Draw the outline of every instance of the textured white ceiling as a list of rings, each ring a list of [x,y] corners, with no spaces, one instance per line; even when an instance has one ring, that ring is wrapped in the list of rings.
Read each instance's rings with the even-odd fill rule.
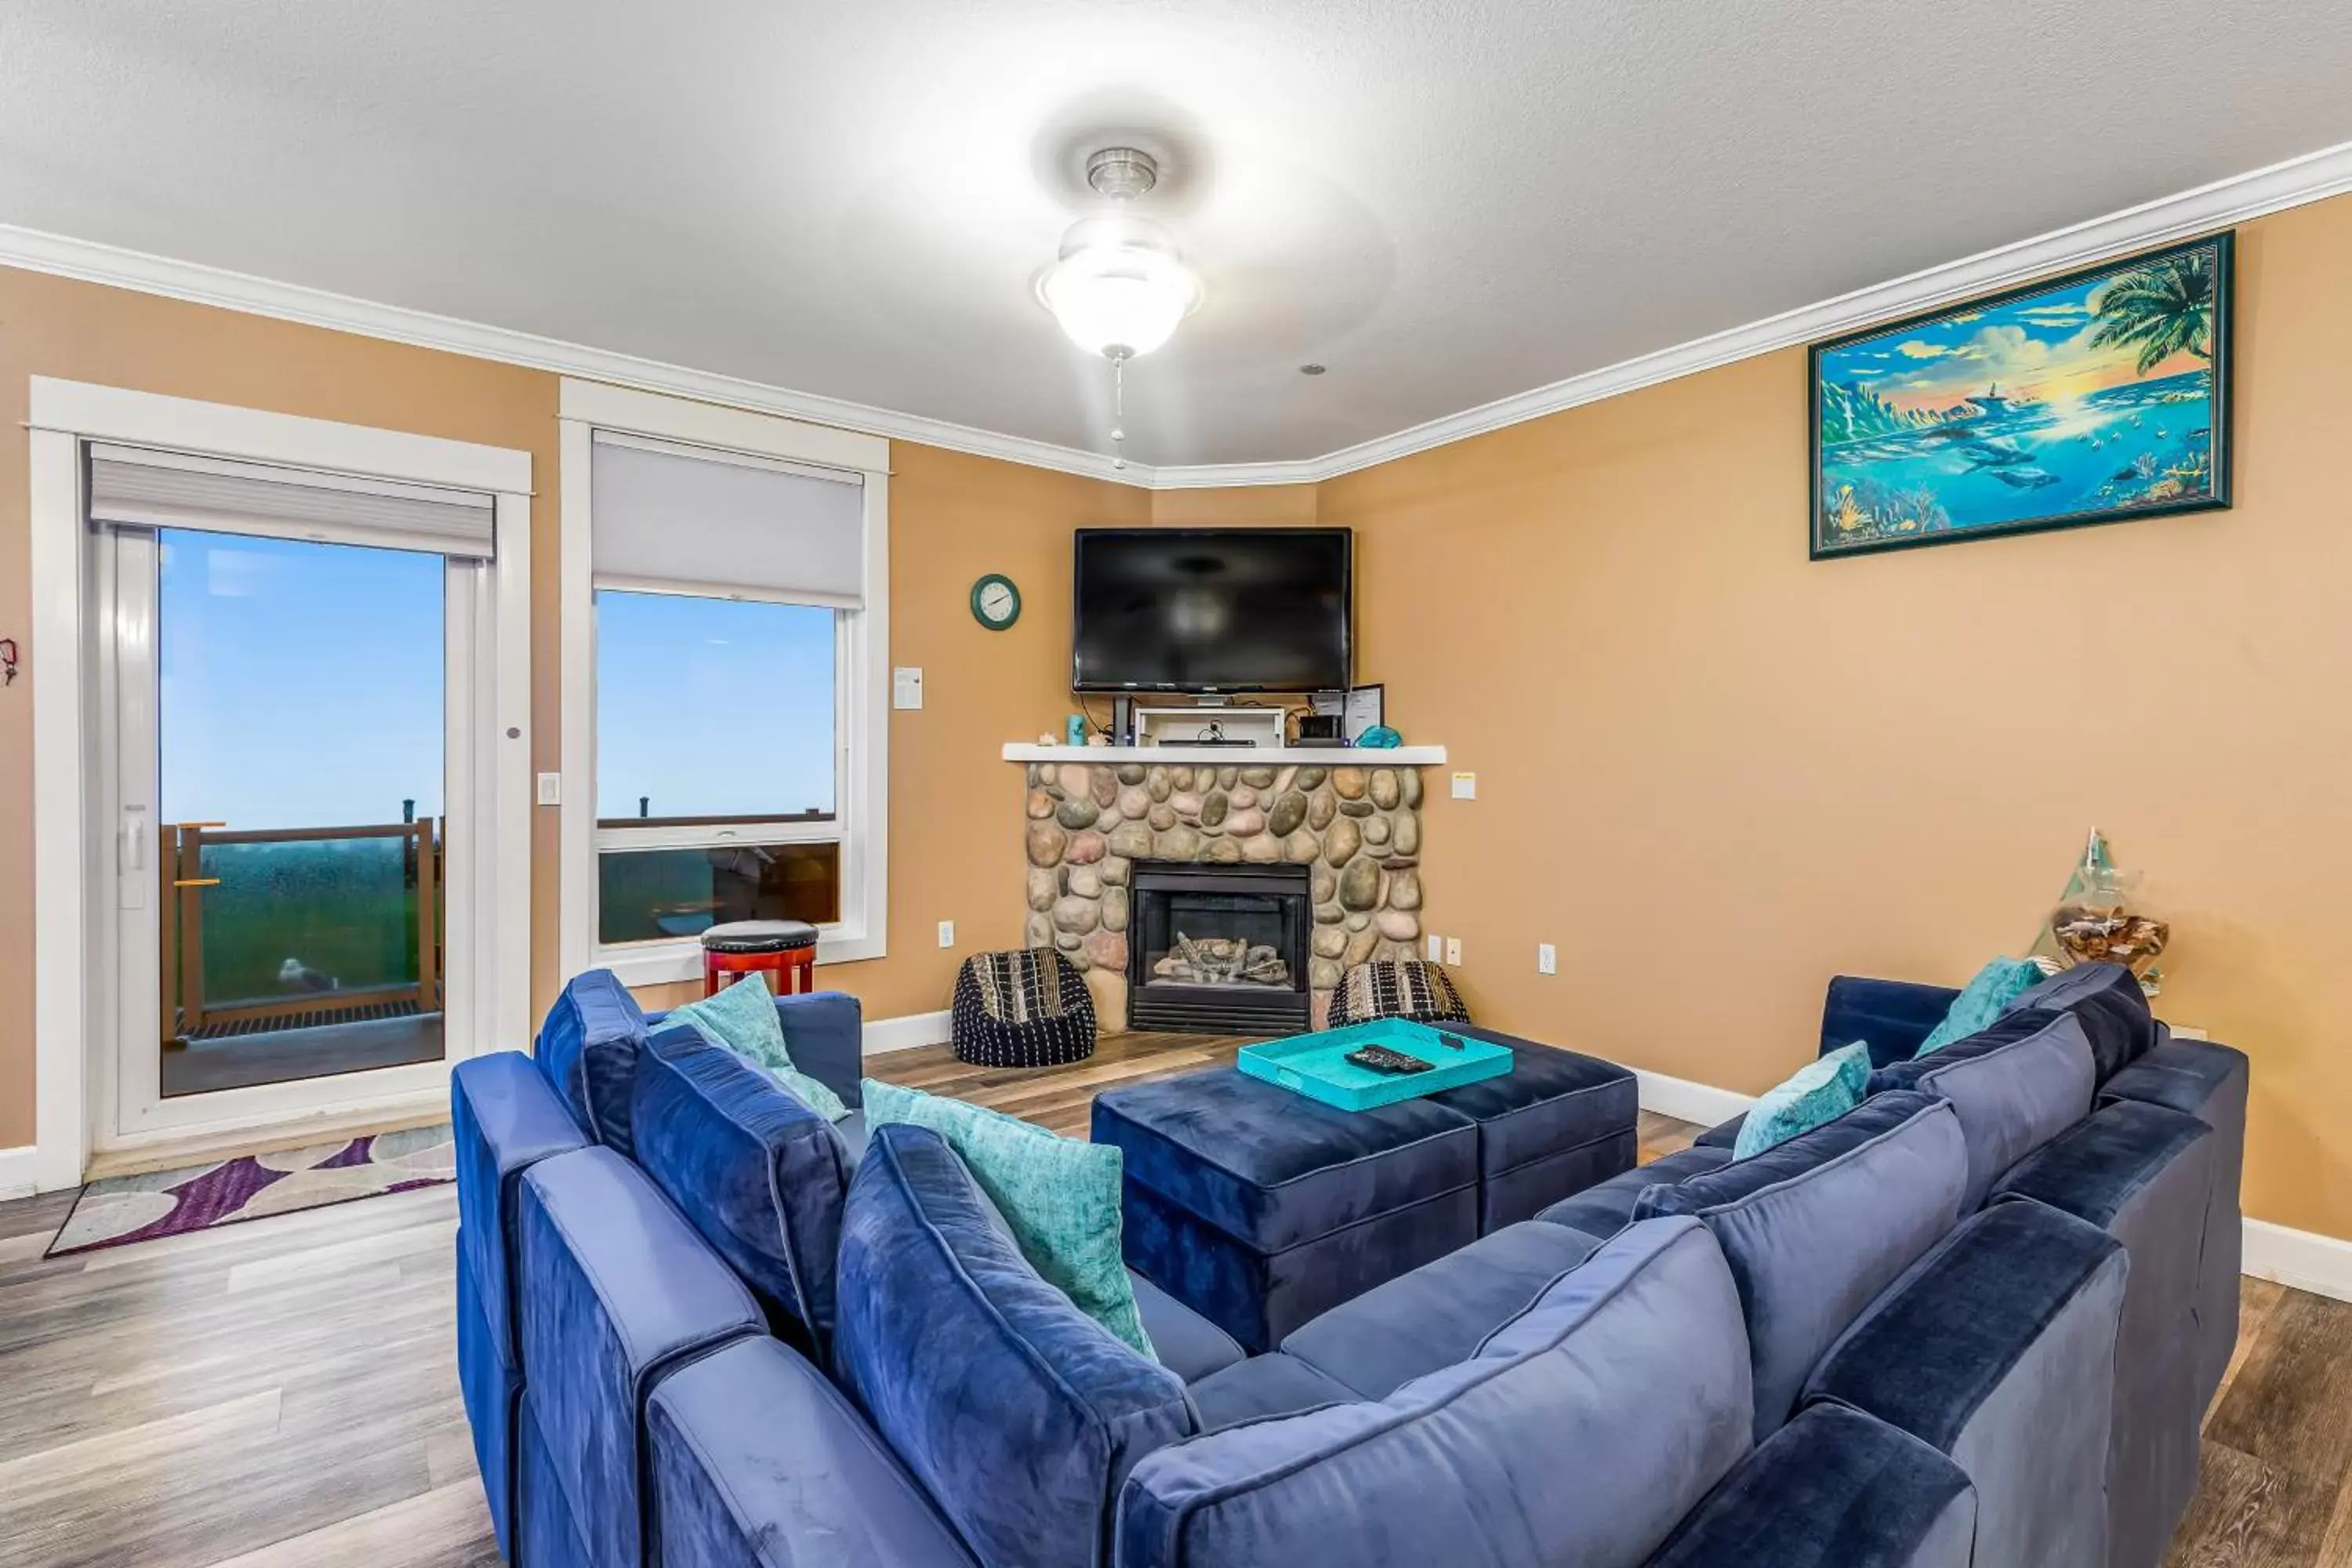
[[[1030,280],[1081,205],[1084,153],[1125,140],[1162,153],[1168,177],[1150,201],[1207,280],[1207,304],[1129,379],[1130,454],[1156,465],[1304,458],[1676,342],[2352,138],[2352,7],[2338,0],[1648,0],[1391,4],[1364,0],[9,0],[0,6],[0,221],[1059,444],[1102,449],[1109,424],[1108,373],[1067,344],[1031,298]]]

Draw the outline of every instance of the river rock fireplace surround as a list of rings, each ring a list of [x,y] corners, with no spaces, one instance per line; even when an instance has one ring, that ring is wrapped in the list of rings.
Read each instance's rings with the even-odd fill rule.
[[[1057,948],[1085,973],[1104,1028],[1190,1029],[1227,1034],[1284,1034],[1322,1026],[1332,991],[1346,968],[1376,957],[1417,957],[1422,931],[1423,782],[1416,762],[1369,766],[1357,752],[1348,762],[1164,762],[1133,757],[1041,761],[1007,747],[1008,760],[1025,760],[1026,943]]]

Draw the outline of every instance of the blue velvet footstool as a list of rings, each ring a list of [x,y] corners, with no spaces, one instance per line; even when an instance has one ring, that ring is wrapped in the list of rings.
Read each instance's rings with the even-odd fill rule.
[[[1474,1241],[1479,1234],[1479,1128],[1465,1114],[1421,1098],[1360,1113],[1337,1110],[1225,1068],[1104,1092],[1093,1102],[1092,1139],[1122,1149],[1124,1163],[1123,1241],[1129,1267],[1221,1327],[1254,1354],[1270,1351],[1288,1333],[1330,1308]]]
[[[1446,1025],[1449,1030],[1509,1047],[1515,1054],[1511,1073],[1427,1097],[1431,1103],[1456,1111],[1478,1125],[1481,1235],[1533,1217],[1547,1207],[1638,1164],[1639,1085],[1633,1072],[1615,1064],[1475,1026]]]

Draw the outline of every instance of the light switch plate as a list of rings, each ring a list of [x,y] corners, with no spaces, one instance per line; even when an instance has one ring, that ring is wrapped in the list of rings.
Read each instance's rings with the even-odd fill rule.
[[[1540,943],[1538,948],[1537,967],[1539,974],[1551,975],[1557,973],[1557,957],[1555,945],[1550,943]]]
[[[542,772],[536,774],[536,803],[541,806],[562,805],[562,787],[560,772]]]
[[[1451,797],[1455,799],[1469,800],[1476,798],[1476,775],[1475,772],[1456,772],[1451,774]]]
[[[955,944],[955,928],[953,921],[940,921],[937,928],[938,944],[941,949],[952,948]]]
[[[1449,966],[1459,966],[1463,961],[1463,948],[1461,940],[1457,937],[1448,937],[1445,942],[1445,963]]]
[[[918,710],[923,709],[923,670],[919,667],[900,667],[893,668],[893,709],[903,710]]]

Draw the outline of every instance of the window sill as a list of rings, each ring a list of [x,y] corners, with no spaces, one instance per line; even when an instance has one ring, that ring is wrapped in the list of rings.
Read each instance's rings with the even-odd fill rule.
[[[699,942],[689,940],[597,948],[592,955],[592,965],[611,970],[625,985],[635,987],[700,980],[703,973]],[[885,957],[884,937],[845,926],[822,928],[815,962],[821,966]]]

